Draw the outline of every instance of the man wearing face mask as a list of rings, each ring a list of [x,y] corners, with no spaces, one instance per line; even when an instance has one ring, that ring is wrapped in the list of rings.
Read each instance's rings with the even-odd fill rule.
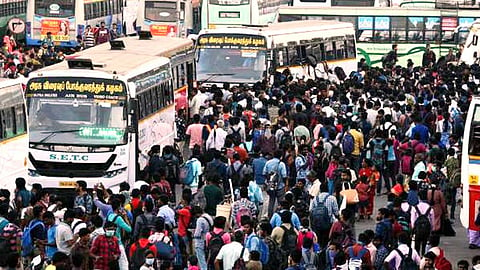
[[[155,257],[154,252],[150,251],[152,250],[147,250],[145,253],[145,262],[140,268],[140,270],[154,270],[155,268],[153,266],[155,262]]]
[[[112,261],[118,260],[120,256],[120,250],[119,243],[118,239],[114,236],[116,227],[114,223],[107,221],[104,226],[105,230],[105,235],[101,235],[97,236],[93,243],[90,249],[91,254],[94,259],[94,269],[103,270],[109,270],[110,268],[109,263]]]
[[[78,235],[74,236],[72,230],[70,226],[75,218],[75,212],[69,208],[65,213],[63,220],[58,225],[56,231],[56,244],[58,251],[62,252],[68,255],[70,255],[71,250],[73,245],[78,239]]]

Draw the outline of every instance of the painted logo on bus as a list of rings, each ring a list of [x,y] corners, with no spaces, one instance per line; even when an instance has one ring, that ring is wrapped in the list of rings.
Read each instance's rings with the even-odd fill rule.
[[[88,155],[72,154],[50,154],[49,157],[50,160],[65,161],[88,161]]]

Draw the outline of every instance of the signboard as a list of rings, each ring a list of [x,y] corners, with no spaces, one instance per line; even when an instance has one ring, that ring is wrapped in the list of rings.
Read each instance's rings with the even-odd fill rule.
[[[8,22],[8,28],[12,33],[17,34],[23,33],[25,30],[25,23],[22,19],[18,18],[11,18]]]
[[[46,38],[48,32],[49,34],[49,31],[52,35],[52,39],[55,41],[70,41],[69,32],[70,31],[69,26],[70,24],[68,20],[64,19],[44,19],[42,20],[41,21],[41,37],[42,39]]]
[[[176,37],[177,35],[177,27],[174,25],[163,25],[153,24],[151,25],[150,26],[150,31],[153,37],[154,36],[161,36]]]
[[[244,49],[257,49],[266,48],[266,41],[265,37],[261,36],[254,35],[234,34],[229,34],[226,33],[222,34],[206,34],[199,37],[198,42],[198,46],[201,48],[221,48]]]
[[[240,12],[230,11],[232,12],[227,12],[219,11],[219,18],[240,18]]]
[[[54,98],[61,97],[65,98],[98,99],[106,99],[117,100],[126,99],[126,89],[125,84],[121,81],[108,79],[94,78],[70,77],[47,77],[43,78],[33,78],[27,83],[26,90],[26,97],[41,97]]]

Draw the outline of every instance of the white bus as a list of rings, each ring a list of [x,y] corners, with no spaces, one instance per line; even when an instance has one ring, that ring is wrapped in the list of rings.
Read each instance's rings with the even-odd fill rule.
[[[392,5],[392,0],[293,0],[293,6],[298,7],[322,7],[343,6],[358,6],[381,7],[387,7]]]
[[[351,23],[333,23],[329,21],[299,21],[297,22],[278,23],[263,27],[235,27],[224,29],[216,29],[202,30],[198,36],[197,45],[197,80],[204,85],[224,83],[239,84],[243,83],[252,84],[265,79],[272,83],[275,72],[281,72],[286,68],[290,68],[291,74],[298,77],[313,78],[317,76],[321,76],[325,65],[315,64],[323,61],[327,62],[331,70],[338,66],[343,68],[346,73],[356,70],[357,64],[356,60],[355,33]]]
[[[67,61],[33,72],[26,86],[26,96],[30,122],[28,172],[28,183],[39,183],[48,188],[72,188],[76,180],[85,180],[90,188],[101,181],[106,187],[115,187],[123,181],[127,181],[132,185],[138,175],[139,171],[146,163],[146,154],[152,145],[174,145],[175,98],[176,90],[187,92],[187,85],[193,83],[194,62],[193,42],[186,39],[159,37],[143,41],[137,37],[119,39],[110,43],[125,49],[111,49],[109,44],[103,44],[74,55]]]
[[[449,49],[457,50],[457,45],[464,42],[464,26],[473,23],[480,15],[479,11],[471,10],[449,10],[409,8],[355,7],[357,8],[343,7],[318,8],[314,7],[281,7],[279,11],[278,22],[314,20],[326,20],[348,22],[353,24],[356,31],[358,60],[363,57],[369,66],[381,65],[382,56],[386,55],[392,48],[393,43],[398,45],[398,64],[405,67],[409,58],[417,65],[422,64],[422,57],[427,43],[431,44],[431,48],[438,58],[448,53]]]
[[[137,22],[136,20],[137,31],[150,31],[153,36],[185,37],[192,33],[193,29],[192,1],[188,0],[140,0],[137,12]]]
[[[469,65],[471,65],[475,63],[479,64],[480,56],[480,46],[479,42],[480,32],[480,20],[476,20],[469,28],[469,33],[465,42],[461,56],[460,61]]]
[[[26,168],[28,148],[27,125],[25,102],[23,95],[23,89],[22,84],[19,80],[7,79],[0,79],[0,180],[0,188],[7,189],[12,193],[15,188],[15,179],[18,177],[26,177],[27,173],[27,168]]]
[[[231,26],[252,25],[265,25],[274,22],[276,13],[279,7],[290,5],[292,0],[202,0],[200,7],[201,9],[201,29],[213,29]]]
[[[77,35],[83,35],[86,26],[89,25],[95,28],[99,26],[101,22],[105,22],[107,28],[111,27],[113,23],[116,23],[120,34],[123,30],[122,28],[123,22],[122,17],[122,13],[124,1],[120,0],[28,0],[26,19],[26,42],[28,46],[40,46],[42,41],[50,31],[56,46],[63,47],[76,47],[78,44],[76,40]]]
[[[461,208],[460,217],[462,224],[465,228],[472,229],[478,231],[480,230],[480,226],[475,225],[475,219],[478,214],[480,206],[480,97],[473,97],[470,103],[465,125],[462,148],[461,161],[462,171],[461,176],[461,180],[463,187],[463,207]]]

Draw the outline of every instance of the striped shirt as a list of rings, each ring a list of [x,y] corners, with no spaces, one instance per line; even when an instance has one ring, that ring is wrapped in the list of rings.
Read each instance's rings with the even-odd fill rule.
[[[15,224],[14,223],[10,223],[5,226],[3,230],[2,237],[9,239],[10,246],[11,250],[16,252],[17,250],[17,239],[19,239],[20,244],[23,233],[21,229]]]

